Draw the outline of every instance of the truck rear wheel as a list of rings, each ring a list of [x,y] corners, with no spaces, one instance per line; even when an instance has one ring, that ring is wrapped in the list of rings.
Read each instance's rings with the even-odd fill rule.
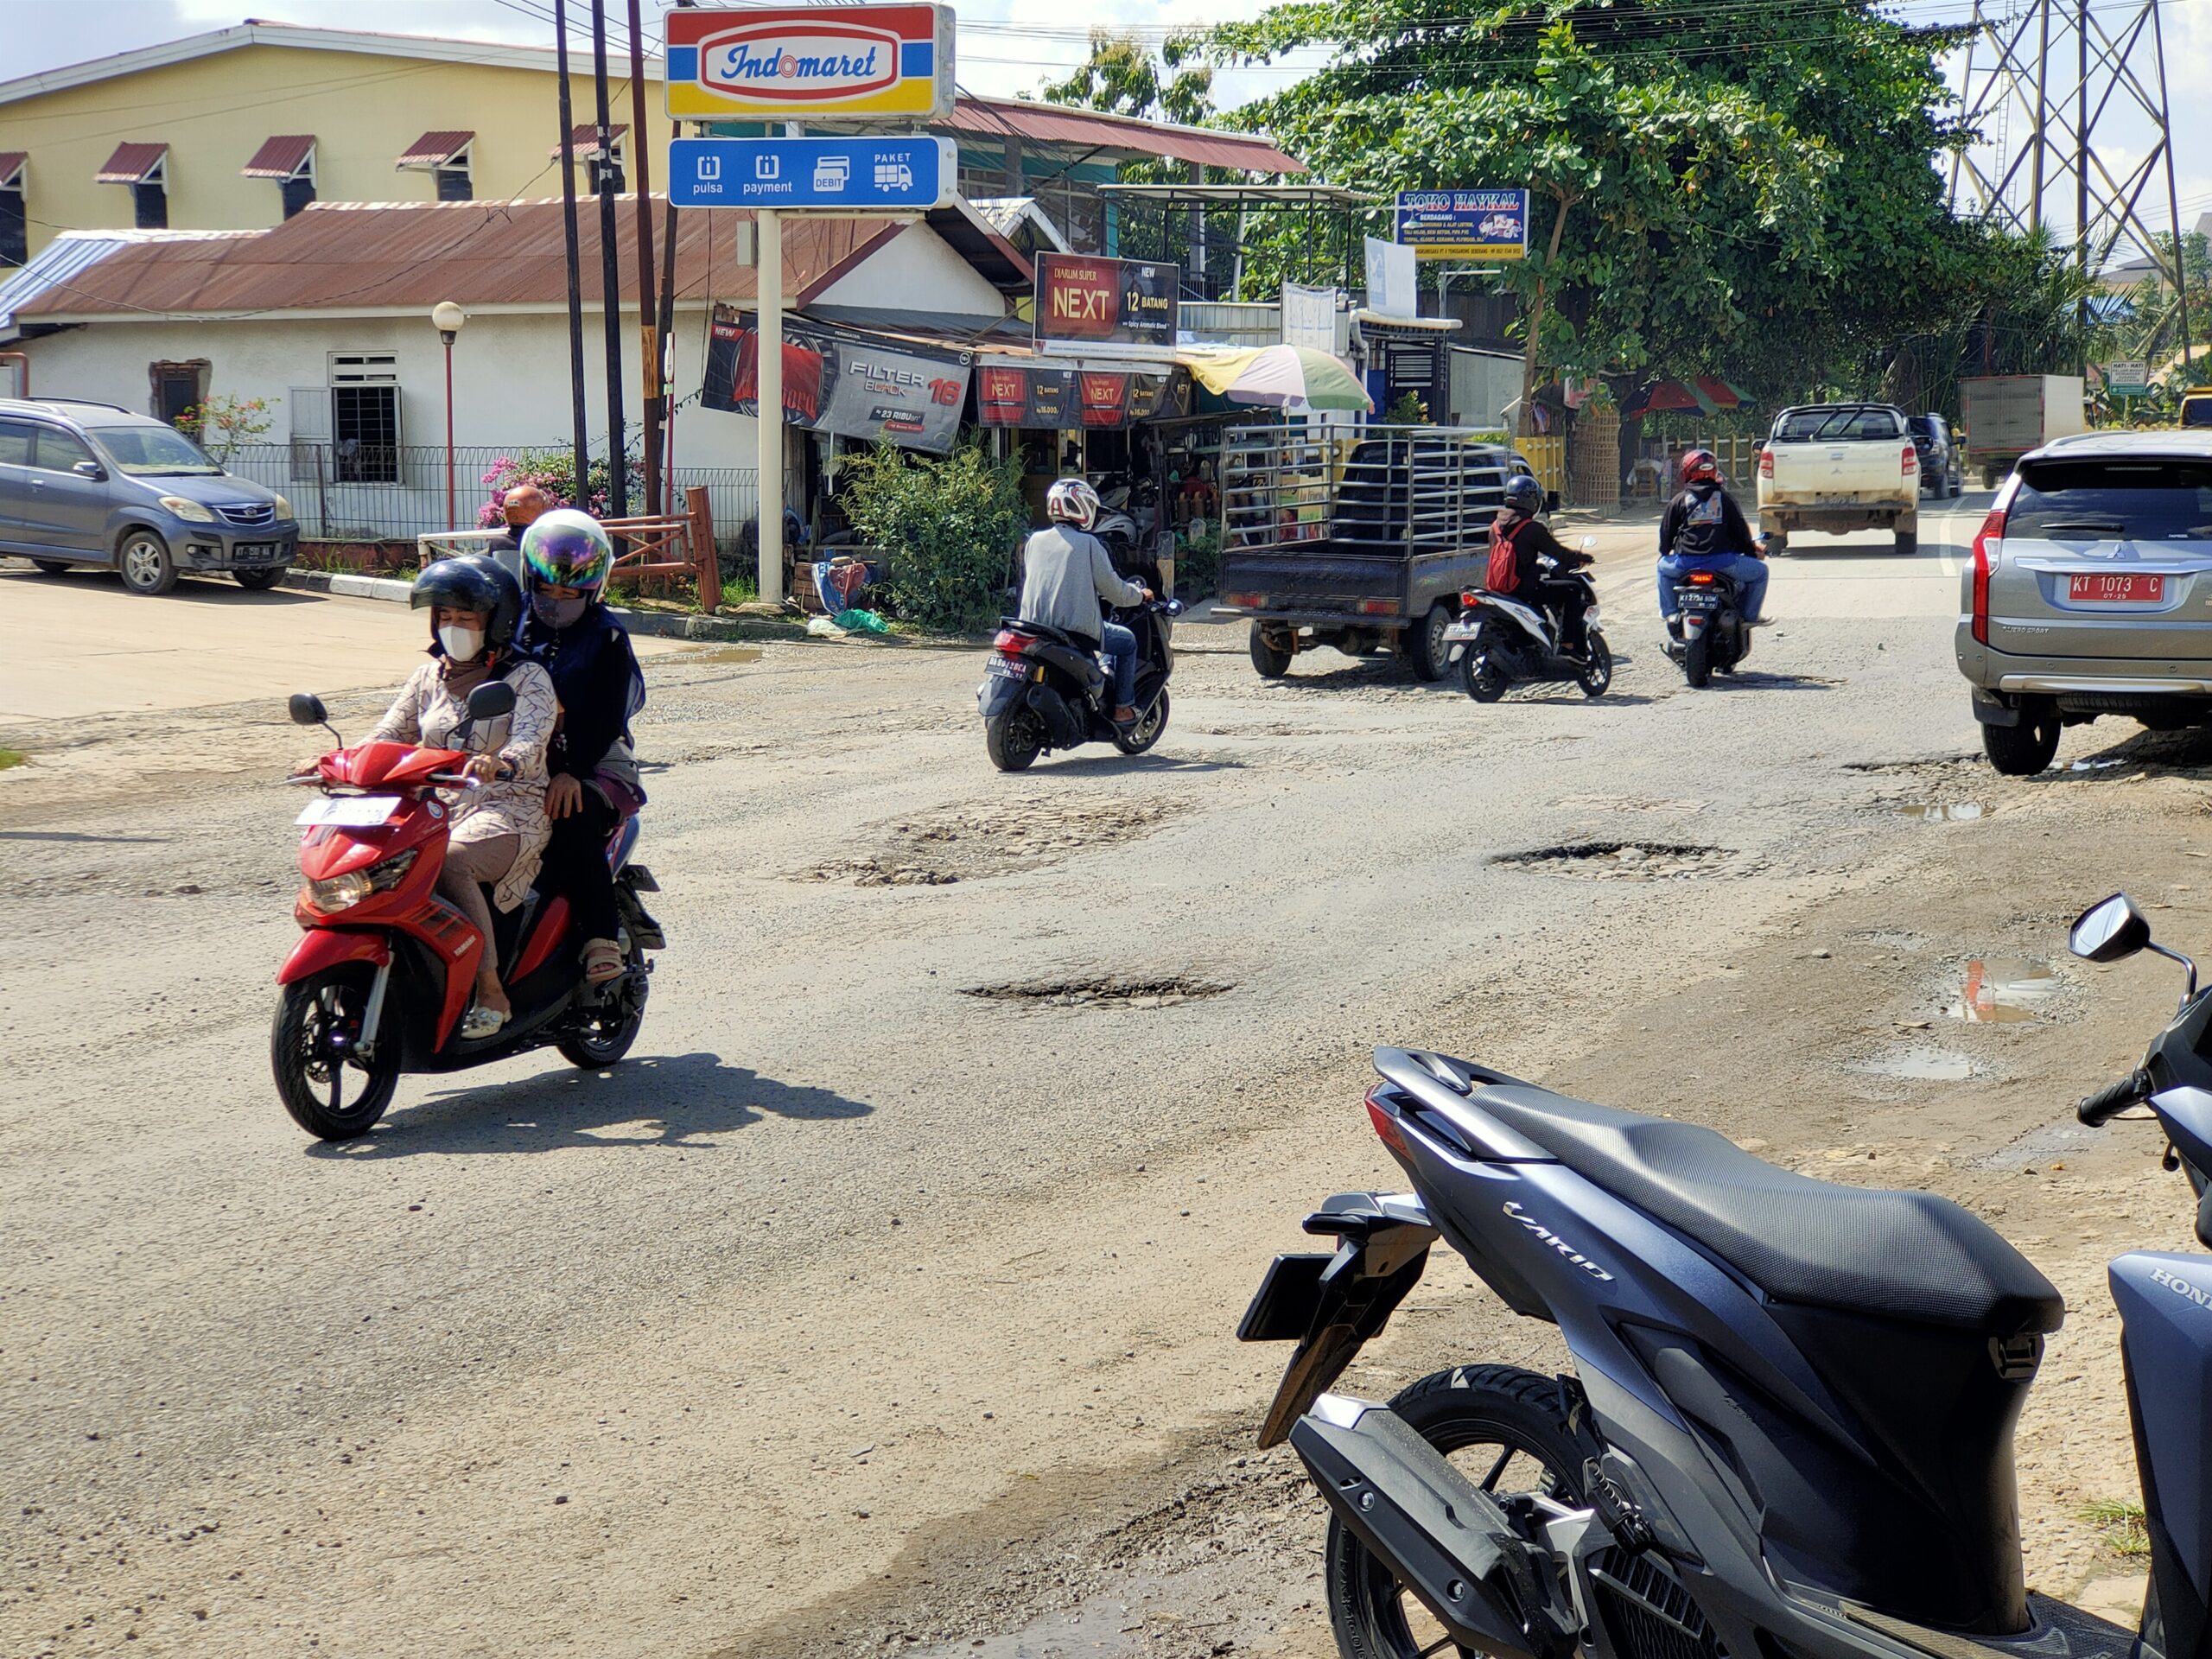
[[[1444,637],[1452,622],[1451,612],[1440,602],[1432,607],[1421,623],[1408,627],[1396,634],[1394,644],[1398,654],[1417,680],[1430,683],[1443,679],[1451,671],[1450,645]]]
[[[2061,727],[2056,714],[2040,714],[2023,709],[2018,725],[2008,727],[1986,724],[1981,728],[1985,750],[1995,771],[2005,776],[2031,776],[2042,772],[2054,758],[2059,743]]]
[[[1916,524],[1910,528],[1899,528],[1894,532],[1895,551],[1899,555],[1908,556],[1916,556],[1917,548]]]
[[[1279,638],[1256,622],[1252,625],[1249,638],[1249,653],[1254,666],[1262,678],[1272,679],[1282,677],[1288,672],[1294,653],[1294,650],[1281,644]]]
[[[1765,551],[1770,557],[1783,556],[1787,553],[1789,531],[1784,528],[1777,527],[1765,531]]]

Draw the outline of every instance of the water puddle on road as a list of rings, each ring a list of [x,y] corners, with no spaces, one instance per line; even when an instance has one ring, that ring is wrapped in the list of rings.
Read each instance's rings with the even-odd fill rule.
[[[2031,1023],[2044,1017],[2044,1005],[2062,983],[2050,964],[2030,959],[1993,958],[1968,961],[1959,1000],[1948,1005],[1946,1012],[1952,1018],[1975,1023]]]
[[[1969,802],[1906,802],[1897,804],[1894,809],[1899,815],[1913,820],[1925,822],[1957,822],[1978,820],[1987,815],[1991,809],[1980,803]]]
[[[763,654],[761,647],[739,645],[683,653],[676,660],[682,664],[741,664],[759,661]]]
[[[1934,1048],[1911,1046],[1846,1064],[1845,1070],[1863,1075],[1915,1082],[1963,1082],[1974,1076],[1974,1063],[1964,1056]]]

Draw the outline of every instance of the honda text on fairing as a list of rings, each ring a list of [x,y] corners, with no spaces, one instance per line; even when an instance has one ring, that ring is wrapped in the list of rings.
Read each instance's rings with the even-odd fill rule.
[[[300,815],[302,887],[294,911],[304,933],[277,976],[282,990],[272,1030],[271,1062],[282,1103],[303,1129],[330,1141],[363,1135],[383,1116],[402,1073],[459,1070],[550,1044],[574,1065],[596,1069],[618,1062],[635,1041],[645,1008],[651,969],[644,953],[666,942],[638,895],[658,890],[648,870],[628,861],[639,835],[636,818],[625,819],[606,849],[615,874],[624,973],[603,984],[588,985],[573,947],[568,899],[533,891],[514,912],[497,912],[491,942],[435,891],[448,849],[450,812],[440,791],[468,787],[468,752],[375,741],[334,751],[293,781],[321,791]],[[461,1031],[482,950],[497,950],[513,1016],[492,1036],[471,1039]],[[512,710],[516,692],[505,681],[488,681],[468,694],[470,722],[495,721]],[[321,702],[303,693],[290,699],[294,721],[327,726]]]
[[[2150,1589],[2139,1630],[2125,1629],[2024,1587],[2011,1441],[2063,1301],[2047,1279],[1973,1213],[1932,1194],[1826,1184],[1765,1164],[1707,1128],[1588,1105],[1444,1054],[1384,1047],[1365,1110],[1413,1190],[1335,1196],[1304,1222],[1335,1249],[1276,1257],[1237,1334],[1296,1344],[1260,1438],[1292,1443],[1331,1510],[1324,1592],[1346,1659],[1413,1659],[1448,1650],[1519,1659],[2202,1659],[2212,1639],[2212,1448],[2201,1423],[2212,1388],[2212,1256],[2132,1252],[2110,1265],[2151,1546]],[[1516,1313],[1557,1325],[1573,1369],[1553,1377],[1502,1363],[1456,1365],[1411,1384],[1385,1406],[1327,1391],[1416,1285],[1440,1237]],[[2198,1195],[2197,1237],[2212,1248],[2212,1007],[2191,969],[2179,1013],[2128,1077],[2080,1104],[2088,1126],[2145,1106]],[[2071,948],[2101,963],[2159,947],[2134,906],[2115,895],[2075,923]]]
[[[1484,589],[1471,589],[1461,594],[1461,613],[1446,631],[1451,660],[1459,664],[1464,689],[1475,702],[1495,702],[1515,684],[1533,682],[1567,682],[1579,684],[1586,697],[1601,697],[1611,685],[1613,658],[1602,632],[1594,584],[1586,570],[1566,571],[1547,558],[1541,564],[1550,581],[1577,584],[1581,588],[1586,649],[1579,654],[1563,650],[1560,618],[1553,608]],[[1586,553],[1595,547],[1595,537],[1585,537],[1581,548]]]

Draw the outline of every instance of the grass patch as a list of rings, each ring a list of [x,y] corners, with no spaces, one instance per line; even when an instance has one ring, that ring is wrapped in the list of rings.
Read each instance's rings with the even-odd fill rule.
[[[730,607],[757,601],[760,595],[756,579],[751,576],[732,574],[722,578],[720,602],[722,607]]]
[[[2078,1510],[2077,1517],[2084,1522],[2104,1529],[2104,1542],[2114,1554],[2126,1558],[2143,1558],[2151,1554],[2145,1510],[2141,1503],[2114,1499],[2097,1499]]]
[[[0,772],[22,766],[28,763],[29,757],[27,753],[12,748],[0,747]]]

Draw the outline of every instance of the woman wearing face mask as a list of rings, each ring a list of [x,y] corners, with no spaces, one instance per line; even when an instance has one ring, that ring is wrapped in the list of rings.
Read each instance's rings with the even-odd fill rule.
[[[614,552],[609,537],[595,519],[575,509],[557,509],[532,520],[524,533],[520,550],[530,600],[518,644],[549,671],[561,706],[560,726],[550,748],[543,808],[551,823],[551,837],[544,854],[547,885],[569,897],[586,980],[594,985],[618,978],[624,971],[613,884],[605,853],[608,836],[624,818],[635,814],[645,800],[627,724],[644,702],[644,682],[626,630],[601,603]]]
[[[547,748],[558,719],[555,689],[544,670],[513,648],[522,594],[514,577],[489,557],[442,559],[426,567],[412,585],[410,605],[431,610],[431,659],[415,671],[368,738],[471,751],[466,768],[475,786],[451,792],[450,840],[437,891],[475,924],[486,943],[477,967],[475,999],[461,1027],[464,1038],[495,1033],[512,1014],[512,1006],[499,978],[492,912],[482,885],[493,887],[492,904],[512,912],[531,890],[550,831],[543,804]],[[470,726],[465,702],[474,688],[494,677],[505,680],[516,691],[512,714]]]

